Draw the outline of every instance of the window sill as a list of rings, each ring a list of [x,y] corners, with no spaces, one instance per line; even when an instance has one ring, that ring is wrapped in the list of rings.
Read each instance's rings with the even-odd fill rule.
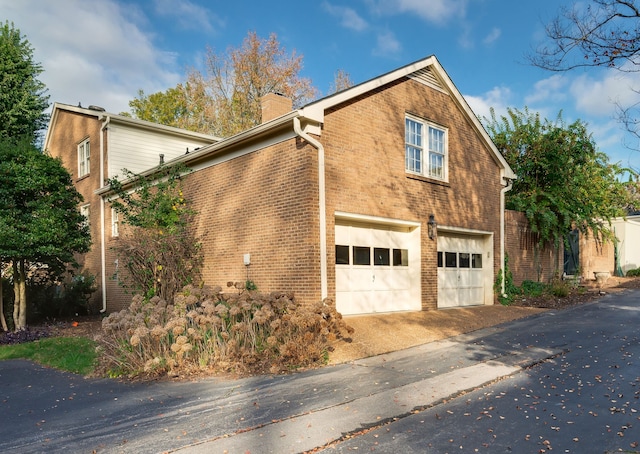
[[[445,187],[450,187],[450,186],[449,182],[443,180],[439,180],[419,175],[406,173],[406,178],[416,180],[432,184]]]
[[[81,181],[90,177],[90,173],[86,174],[76,179],[76,183],[77,182]]]

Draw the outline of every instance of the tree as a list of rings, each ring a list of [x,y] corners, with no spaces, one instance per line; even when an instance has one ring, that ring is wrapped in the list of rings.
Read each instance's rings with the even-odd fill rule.
[[[48,116],[45,111],[49,106],[45,85],[36,78],[43,72],[40,64],[33,62],[33,50],[26,38],[22,37],[19,30],[5,21],[5,24],[0,26],[0,138],[17,138],[25,136],[31,137],[35,141],[40,131],[47,126]]]
[[[578,120],[568,125],[564,123],[560,113],[555,121],[542,120],[538,114],[525,110],[507,109],[507,116],[497,117],[492,109],[490,119],[484,118],[487,130],[497,147],[518,176],[511,191],[507,192],[506,207],[525,213],[533,231],[539,235],[539,247],[551,242],[558,246],[564,239],[567,233],[576,228],[585,233],[607,238],[611,238],[610,219],[622,215],[629,202],[629,193],[624,184],[617,179],[624,169],[609,163],[606,154],[599,152],[584,123]]]
[[[143,90],[139,90],[138,97],[129,102],[130,110],[136,118],[160,124],[198,132],[208,133],[211,129],[205,117],[205,112],[210,101],[204,89],[203,85],[199,83],[195,86],[187,81],[165,91],[146,95]],[[130,116],[129,112],[122,115]]]
[[[129,103],[135,118],[152,121],[164,120],[175,126],[222,137],[227,137],[257,125],[261,123],[261,98],[268,93],[277,92],[292,99],[294,108],[313,100],[318,94],[309,79],[301,77],[302,57],[293,52],[289,55],[279,43],[275,34],[271,34],[268,39],[262,39],[254,32],[250,32],[239,49],[231,47],[222,55],[209,48],[206,52],[204,73],[192,68],[188,74],[186,82],[173,89],[146,97],[141,91],[138,98]]]
[[[331,94],[347,89],[353,86],[354,84],[350,77],[349,73],[341,69],[334,73],[334,81],[330,87],[329,92]]]
[[[29,138],[18,140],[0,138],[0,201],[0,261],[11,261],[13,265],[14,301],[13,321],[16,330],[25,328],[27,323],[26,278],[26,262],[42,264],[52,272],[61,275],[70,264],[75,264],[74,253],[83,253],[89,250],[91,242],[87,221],[77,208],[82,198],[73,185],[71,177],[60,161],[40,152],[31,142]]]
[[[553,71],[569,71],[577,68],[592,67],[614,68],[626,72],[640,72],[640,9],[634,0],[592,0],[586,7],[581,3],[576,3],[570,8],[562,8],[558,16],[545,26],[546,34],[551,42],[539,47],[529,59],[532,64],[541,68]],[[640,117],[638,113],[638,103],[623,106],[618,102],[618,117],[628,131],[640,138]],[[636,93],[640,93],[637,89],[631,89]]]
[[[125,171],[128,180],[126,186],[121,180],[111,179],[107,182],[117,197],[111,203],[113,208],[123,215],[123,223],[131,227],[124,231],[115,249],[121,263],[124,263],[128,274],[120,283],[147,298],[157,296],[169,301],[186,285],[197,282],[203,261],[201,246],[192,229],[195,211],[191,209],[181,189],[181,175],[187,171],[183,166],[165,167],[160,165],[152,175],[144,176]]]

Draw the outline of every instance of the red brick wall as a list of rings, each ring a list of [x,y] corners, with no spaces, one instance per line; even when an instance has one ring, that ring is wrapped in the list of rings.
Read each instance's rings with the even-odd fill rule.
[[[100,198],[94,194],[94,190],[99,187],[100,125],[95,117],[61,111],[50,141],[51,148],[46,150],[50,155],[61,159],[65,167],[71,173],[74,184],[84,199],[82,205],[90,204],[90,228],[92,240],[91,250],[86,254],[78,255],[76,259],[81,267],[79,271],[86,271],[95,276],[99,289],[101,285],[100,266],[101,257],[100,248]],[[78,164],[77,147],[79,143],[88,138],[90,139],[90,173],[78,179]],[[91,303],[93,307],[102,308],[102,292],[98,290],[92,297]]]
[[[317,301],[321,298],[320,277],[317,171],[317,155],[315,150],[300,140],[291,139],[287,141],[190,174],[184,181],[184,193],[199,213],[196,219],[196,234],[201,238],[205,260],[203,277],[206,284],[225,286],[226,282],[252,280],[261,291],[293,291],[298,299],[305,301]],[[251,254],[251,265],[247,268],[243,263],[243,254]]]
[[[535,257],[534,248],[537,238],[531,231],[529,224],[524,213],[515,211],[507,210],[505,214],[505,231],[506,243],[505,247],[509,261],[509,268],[513,275],[514,284],[518,286],[525,280],[545,282],[550,282],[553,278],[561,276],[564,270],[563,244],[557,251],[550,245],[541,251],[539,258]],[[579,268],[580,276],[585,280],[594,280],[594,271],[609,271],[613,276],[614,266],[614,247],[612,242],[603,242],[590,234],[580,234],[579,245]]]
[[[508,267],[512,274],[515,285],[520,286],[524,280],[544,282],[550,282],[553,278],[561,275],[563,270],[563,249],[562,244],[557,252],[551,245],[545,248],[536,256],[534,247],[538,240],[537,236],[531,231],[529,224],[524,213],[510,210],[505,210],[505,250],[508,256]]]

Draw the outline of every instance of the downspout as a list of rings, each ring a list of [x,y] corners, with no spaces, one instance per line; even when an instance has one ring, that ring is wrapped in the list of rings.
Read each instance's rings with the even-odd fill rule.
[[[298,117],[293,117],[293,124],[295,133],[308,142],[318,150],[318,178],[319,200],[320,257],[321,277],[321,299],[325,299],[328,295],[327,272],[327,251],[326,228],[326,206],[325,183],[325,175],[324,148],[321,142],[311,136],[303,131]]]
[[[100,225],[101,233],[100,231],[101,239],[101,275],[102,297],[102,309],[98,312],[105,313],[107,308],[106,268],[106,250],[105,225],[105,204],[104,197],[100,195],[100,212],[101,220]],[[100,186],[104,186],[104,178],[105,174],[104,169],[104,135],[111,118],[108,115],[100,129]]]
[[[500,198],[500,232],[501,242],[500,246],[502,279],[501,280],[501,293],[502,297],[506,297],[505,286],[507,269],[506,268],[505,241],[505,193],[511,190],[513,185],[512,180],[507,179],[507,186],[501,189]]]

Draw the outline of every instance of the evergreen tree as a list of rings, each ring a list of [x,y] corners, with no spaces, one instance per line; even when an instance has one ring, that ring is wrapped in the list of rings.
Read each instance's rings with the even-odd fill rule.
[[[77,208],[83,197],[75,189],[69,173],[60,161],[40,152],[28,138],[17,140],[0,137],[0,256],[0,261],[12,262],[15,300],[13,314],[15,330],[26,328],[27,319],[26,282],[26,264],[42,264],[57,274],[61,274],[69,263],[75,263],[74,254],[88,252],[91,240],[87,221]]]
[[[17,139],[24,136],[31,138],[33,142],[38,138],[39,132],[46,127],[49,115],[44,112],[49,106],[49,97],[46,93],[46,87],[37,77],[43,72],[42,67],[33,60],[33,49],[28,41],[13,24],[6,23],[0,26],[0,138],[10,138]]]

